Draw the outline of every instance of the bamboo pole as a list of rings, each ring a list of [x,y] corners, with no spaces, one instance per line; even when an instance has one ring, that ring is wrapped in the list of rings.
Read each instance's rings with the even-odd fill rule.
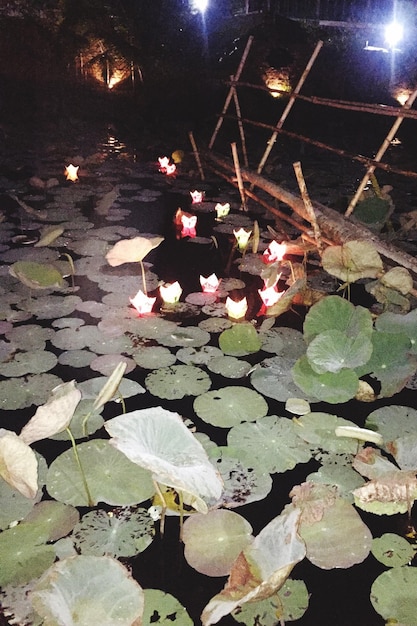
[[[204,172],[202,166],[200,157],[194,137],[192,131],[189,131],[188,135],[190,140],[191,145],[193,150],[194,157],[196,161],[197,165],[200,175],[201,180],[204,181],[205,179]]]
[[[233,90],[233,95],[238,123],[238,126],[240,135],[241,143],[244,165],[247,169],[249,166],[247,153],[246,146],[246,142],[241,113],[240,105],[237,92],[235,84],[232,88]],[[231,79],[233,82],[233,75]]]
[[[231,146],[234,165],[236,176],[238,187],[240,193],[243,211],[247,211],[247,207],[246,200],[245,190],[241,173],[241,170],[237,150],[236,143],[232,143]]]
[[[387,259],[411,271],[417,277],[417,259],[397,248],[388,242],[382,241],[368,229],[345,219],[343,215],[334,210],[314,201],[313,205],[318,224],[322,231],[333,244],[340,245],[354,239],[361,239],[371,242],[380,254]],[[252,183],[257,187],[264,190],[273,197],[288,205],[298,215],[309,222],[309,218],[302,199],[269,180],[249,170],[241,169],[242,180]],[[210,161],[227,170],[233,172],[233,165],[222,158],[210,152],[206,152],[205,156],[211,169]]]
[[[242,72],[254,38],[253,36],[249,36],[246,46],[236,73],[234,76],[234,80],[232,85],[226,98],[222,113],[219,118],[216,126],[208,146],[210,150],[213,146],[214,142],[223,122],[226,113],[231,101],[233,94],[234,85],[239,79]]]
[[[317,44],[305,68],[303,73],[291,95],[287,104],[278,122],[272,135],[267,143],[266,149],[257,169],[257,173],[261,174],[262,170],[274,145],[278,135],[279,131],[282,127],[296,99],[297,95],[301,89],[323,45],[323,41],[320,40]]]
[[[300,162],[293,163],[293,166],[304,205],[308,215],[309,215],[309,220],[313,227],[314,236],[316,244],[320,257],[322,256],[323,250],[323,242],[320,228],[318,224],[314,209],[309,195],[307,189]]]
[[[379,162],[382,158],[389,146],[404,119],[404,117],[400,114],[395,121],[379,149],[373,161]],[[349,217],[353,211],[360,197],[368,182],[369,178],[375,171],[375,165],[370,165],[367,170],[360,184],[345,213],[345,217]],[[417,96],[417,88],[409,97],[404,105],[403,109],[410,109]]]

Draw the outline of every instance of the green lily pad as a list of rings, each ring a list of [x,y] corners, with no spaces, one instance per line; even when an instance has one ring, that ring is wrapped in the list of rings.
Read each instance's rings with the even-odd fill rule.
[[[145,380],[145,385],[149,392],[157,397],[172,400],[180,399],[186,396],[197,396],[208,391],[211,385],[210,377],[202,369],[195,366],[187,365],[175,365],[173,366],[160,368],[148,374]]]
[[[322,299],[311,307],[306,316],[303,327],[305,341],[308,343],[316,336],[323,332],[331,330],[338,330],[343,333],[348,337],[354,338],[360,333],[370,336],[373,330],[373,322],[369,310],[363,307],[354,305],[340,296],[332,295]]]
[[[236,425],[244,421],[253,421],[266,415],[268,411],[268,405],[262,396],[255,391],[243,387],[233,386],[205,393],[195,399],[193,407],[197,415],[207,423],[225,428]]]
[[[355,454],[358,448],[358,444],[356,440],[343,437],[338,437],[335,432],[336,428],[340,426],[355,426],[354,423],[344,419],[328,413],[318,412],[311,412],[293,420],[299,437],[318,448],[338,454]]]
[[[323,268],[330,274],[340,279],[345,282],[351,283],[362,278],[376,278],[383,270],[383,264],[380,256],[375,248],[367,241],[350,241],[340,246],[330,246],[323,251],[322,260]]]
[[[132,354],[134,361],[142,368],[151,370],[174,365],[177,359],[175,355],[167,348],[160,346],[144,346],[134,351]]]
[[[158,336],[158,343],[164,346],[171,347],[200,347],[207,344],[210,340],[210,334],[198,327],[176,327],[176,329],[162,336]]]
[[[260,350],[262,343],[261,339],[255,328],[250,323],[242,323],[240,324],[236,324],[229,329],[222,332],[219,338],[219,345],[224,354],[237,357],[247,355],[258,352]]]
[[[403,537],[394,533],[385,533],[381,536],[373,539],[371,551],[374,557],[383,564],[388,567],[398,567],[406,565],[411,562],[415,555],[415,552],[412,545]]]
[[[251,376],[251,383],[254,388],[265,396],[275,399],[281,402],[285,402],[290,398],[296,397],[308,400],[310,402],[317,402],[317,398],[304,392],[295,383],[293,379],[292,370],[295,363],[294,359],[289,359],[285,357],[277,356],[263,360],[259,365],[254,367]]]
[[[77,445],[77,450],[91,497],[94,503],[105,502],[112,505],[119,506],[138,504],[152,497],[155,490],[150,473],[128,460],[125,455],[117,450],[106,440],[97,439],[92,441],[85,442]],[[82,477],[72,449],[69,449],[56,458],[50,465],[47,477],[46,485],[48,493],[57,500],[75,506],[87,506],[89,503]]]
[[[231,356],[224,356],[217,356],[210,360],[207,365],[208,369],[212,372],[221,375],[226,378],[236,379],[246,377],[252,369],[252,365],[248,362]]]
[[[46,623],[54,624],[63,623],[79,626],[96,623],[104,625],[115,624],[122,626],[130,626],[142,617],[144,605],[144,597],[142,589],[133,579],[126,568],[116,560],[106,556],[101,557],[89,556],[76,556],[59,561],[47,571],[36,585],[32,593],[32,602],[37,613],[43,617]]]
[[[330,372],[336,373],[340,371],[344,368],[353,368],[361,366],[369,361],[373,348],[372,343],[368,336],[364,333],[359,333],[354,337],[349,337],[341,331],[334,329],[317,334],[309,345],[306,354],[309,362],[313,370],[319,374]]]
[[[404,566],[402,567],[396,567],[382,573],[372,584],[370,598],[375,611],[386,620],[410,626],[417,626],[416,606],[417,602],[417,568]]]
[[[237,622],[245,624],[247,626],[277,626],[277,620],[281,620],[284,623],[297,620],[301,618],[307,610],[309,602],[309,593],[304,581],[299,580],[287,579],[284,583],[280,590],[268,598],[254,602],[247,603],[235,610],[232,615]]]
[[[48,530],[33,524],[21,524],[15,527],[5,530],[0,535],[0,560],[2,564],[0,572],[0,586],[2,587],[11,583],[16,584],[26,583],[39,576],[52,565],[55,559],[55,550],[53,545],[47,544],[48,538]]]
[[[142,620],[142,626],[193,626],[193,622],[186,610],[175,597],[168,593],[155,589],[144,589],[145,605]]]
[[[10,266],[9,270],[12,275],[20,280],[23,284],[32,289],[59,288],[63,287],[65,282],[60,272],[52,265],[44,263],[38,263],[34,261],[19,261]]]
[[[355,397],[359,386],[359,379],[355,371],[348,369],[343,369],[336,373],[330,372],[326,372],[322,374],[318,374],[314,371],[309,362],[307,356],[303,356],[297,361],[292,369],[292,375],[295,383],[309,398],[313,398],[333,404],[341,404]]]

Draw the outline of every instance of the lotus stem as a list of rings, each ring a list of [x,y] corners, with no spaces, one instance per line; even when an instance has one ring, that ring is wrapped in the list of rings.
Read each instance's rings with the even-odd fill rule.
[[[86,493],[88,505],[90,507],[94,506],[94,502],[91,495],[88,485],[86,477],[80,460],[76,443],[71,431],[67,426],[66,431],[70,439],[74,454],[76,462],[80,471],[84,488]]]
[[[153,483],[155,487],[156,492],[161,502],[162,510],[161,509],[160,528],[160,532],[162,538],[164,535],[165,520],[167,507],[167,504],[163,494],[158,483],[154,480],[153,479]]]
[[[146,276],[144,265],[142,260],[139,261],[140,264],[142,277],[143,289],[143,293],[147,296]]]

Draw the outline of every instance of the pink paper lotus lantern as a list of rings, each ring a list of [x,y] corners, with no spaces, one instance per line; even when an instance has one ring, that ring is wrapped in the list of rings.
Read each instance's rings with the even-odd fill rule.
[[[192,237],[190,238],[196,237],[196,233],[197,215],[188,216],[182,213],[181,218],[182,229],[181,232],[181,237]]]
[[[165,157],[160,157],[158,158],[159,166],[159,171],[167,175],[171,175],[175,173],[176,171],[176,166],[174,163],[170,163],[169,157],[163,156]]]
[[[203,192],[195,190],[190,192],[191,197],[193,205],[194,204],[203,202],[204,198],[204,192]]]
[[[201,275],[200,276],[200,282],[202,289],[203,293],[215,293],[218,289],[220,281],[219,280],[216,275],[217,274],[212,274],[206,278]]]
[[[273,240],[263,254],[263,261],[267,264],[282,261],[283,257],[286,252],[286,244],[281,242],[281,244],[274,240]]]
[[[235,301],[228,296],[225,304],[227,313],[230,318],[238,320],[244,318],[246,314],[248,306],[246,297],[245,297],[239,301]]]
[[[183,291],[178,281],[176,282],[160,286],[159,291],[160,289],[160,294],[164,303],[169,304],[174,304],[178,302]]]
[[[275,286],[264,288],[261,290],[257,290],[261,298],[263,303],[266,307],[270,307],[274,304],[280,299],[284,292],[279,292]]]
[[[138,311],[139,315],[145,315],[151,313],[151,312],[156,300],[156,297],[149,297],[140,290],[139,290],[134,298],[129,298],[131,303],[137,311]]]
[[[71,164],[67,166],[65,170],[66,180],[70,181],[75,182],[78,180],[78,174],[79,166],[75,166]]]

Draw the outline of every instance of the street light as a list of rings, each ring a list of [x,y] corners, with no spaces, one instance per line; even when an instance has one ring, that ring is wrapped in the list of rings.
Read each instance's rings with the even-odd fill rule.
[[[395,50],[398,43],[402,40],[403,36],[403,27],[400,23],[396,22],[392,22],[385,27],[385,40],[390,50]]]
[[[208,6],[208,0],[192,0],[192,9],[201,13],[204,14]]]

